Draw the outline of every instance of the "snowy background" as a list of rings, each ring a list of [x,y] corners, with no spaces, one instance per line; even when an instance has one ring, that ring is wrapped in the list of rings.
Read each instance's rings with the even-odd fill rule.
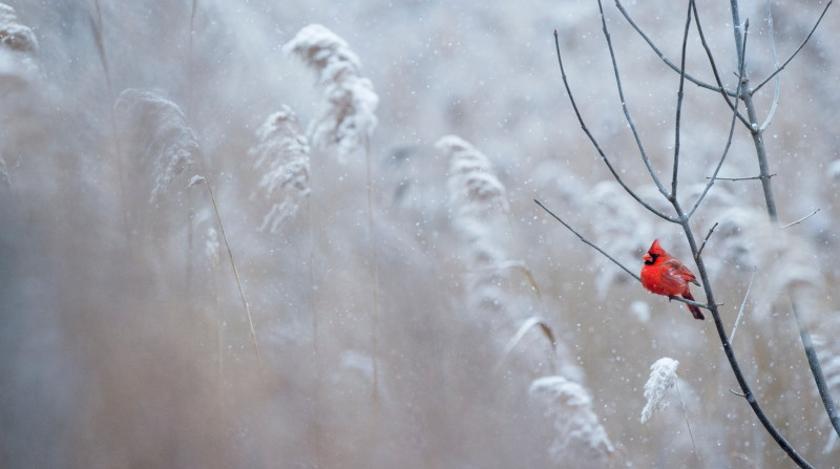
[[[652,185],[624,121],[595,0],[505,2],[136,0],[132,1],[1,0],[0,20],[0,466],[12,468],[209,467],[295,468],[328,467],[791,467],[741,397],[711,321],[694,321],[682,305],[653,296],[551,219],[531,201],[536,197],[634,270],[654,237],[687,262],[691,256],[680,229],[645,212],[616,184],[577,124],[560,78],[552,34],[556,28],[570,81],[584,116],[626,180],[656,207],[669,208]],[[779,107],[765,137],[782,224],[821,211],[785,231],[768,223],[759,182],[718,182],[692,224],[698,237],[720,222],[704,253],[725,325],[730,331],[753,272],[757,272],[733,343],[745,373],[769,417],[800,452],[818,467],[840,467],[840,455],[808,369],[788,299],[794,296],[815,339],[834,397],[840,397],[840,305],[831,290],[837,279],[840,160],[836,110],[840,107],[840,16],[834,6],[808,45],[781,75]],[[658,174],[670,179],[678,75],[666,67],[619,14],[612,1],[604,5],[630,107]],[[731,113],[719,95],[687,83],[682,131],[681,188],[686,201],[696,198],[724,147]],[[686,4],[667,0],[626,0],[627,10],[672,60],[678,60]],[[771,1],[778,55],[786,59],[807,34],[826,2]],[[698,4],[724,83],[735,88],[737,71],[729,1]],[[747,73],[760,81],[774,69],[766,2],[743,0],[740,17],[750,19]],[[721,176],[755,176],[758,171],[752,138],[740,124]],[[697,36],[691,32],[686,69],[706,81],[714,80]],[[760,121],[769,113],[775,83],[767,84],[755,98]]]

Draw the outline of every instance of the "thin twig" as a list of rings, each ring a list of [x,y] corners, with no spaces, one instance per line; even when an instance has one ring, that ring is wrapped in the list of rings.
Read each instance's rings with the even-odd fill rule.
[[[763,176],[759,176],[743,177],[724,177],[718,176],[713,178],[708,176],[706,179],[714,179],[720,181],[740,181],[757,180],[761,180]],[[776,173],[772,173],[767,176],[769,178],[776,176]]]
[[[758,127],[762,132],[769,126],[773,119],[777,110],[780,99],[781,91],[781,75],[777,75],[774,88],[774,94],[768,114],[763,123]],[[774,22],[771,3],[770,0],[766,1],[768,29],[769,29],[771,54],[774,62],[774,67],[779,67],[779,60],[775,37]]]
[[[640,276],[632,271],[601,248],[587,239],[557,215],[549,209],[538,200],[534,198],[534,202],[576,236],[583,242],[597,251],[623,270],[629,275],[633,277],[637,282],[641,282]],[[706,309],[710,309],[708,305],[700,302],[689,300],[679,297],[668,297],[669,301],[676,301]]]
[[[614,73],[615,81],[621,104],[627,123],[630,128],[642,159],[651,177],[659,191],[663,196],[668,197],[668,193],[653,169],[649,158],[640,138],[633,119],[629,111],[624,94],[618,66],[613,47],[610,34],[607,25],[601,0],[598,0],[598,3],[602,26],[602,30],[606,41],[609,52]]]
[[[679,68],[670,60],[663,53],[635,22],[626,10],[619,0],[614,0],[618,9],[630,25],[643,39],[661,60],[676,73],[681,73]],[[703,81],[685,72],[685,78],[689,81],[700,87],[714,91],[722,92],[730,96],[737,97],[738,95],[726,89],[720,85],[716,86]]]
[[[733,139],[735,125],[735,121],[739,102],[736,101],[725,146],[721,156],[715,168],[712,176],[707,183],[703,191],[687,214],[691,218],[711,189],[715,182],[718,174],[730,150]],[[737,91],[740,91],[743,84],[743,79],[745,71],[744,58],[746,49],[749,26],[749,20],[747,20],[745,25],[743,46],[739,54],[739,70]]]
[[[718,226],[720,222],[715,222],[713,226],[710,229],[702,242],[700,248],[698,249],[697,256],[698,256],[702,255],[702,253],[708,241]]]
[[[754,94],[784,69],[798,54],[804,47],[806,45],[817,29],[834,0],[829,0],[822,12],[809,33],[798,47],[783,64],[774,71],[766,78],[751,90],[749,94]]]
[[[640,276],[629,269],[601,248],[588,240],[557,215],[549,209],[538,200],[534,198],[534,202],[575,235],[583,242],[603,255],[639,282],[641,282]]]
[[[757,271],[758,270],[754,268],[751,274],[749,282],[745,293],[737,314],[730,337],[730,343],[734,343],[735,334],[742,318],[744,313],[746,304],[748,300],[749,296],[755,277]]]
[[[673,165],[673,170],[671,188],[669,199],[673,200],[677,198],[678,175],[680,147],[680,134],[681,116],[684,93],[686,55],[688,34],[690,29],[694,0],[689,0],[687,11],[682,43],[680,69],[680,78],[677,99],[675,125],[675,131]],[[736,115],[737,113],[737,103],[736,105]],[[734,116],[733,118],[733,127],[734,125]]]
[[[731,388],[730,387],[729,392],[739,397],[745,398],[747,397],[746,395]]]
[[[659,211],[643,200],[631,189],[628,187],[611,163],[599,144],[587,127],[581,115],[568,82],[560,51],[558,31],[554,30],[554,36],[556,53],[561,73],[562,80],[575,114],[582,129],[589,139],[615,179],[629,195],[635,199],[638,203],[657,216],[673,223],[677,222],[675,219]]]
[[[790,223],[786,224],[781,227],[784,229],[789,228],[796,225],[801,223],[804,221],[820,212],[822,210],[819,208],[817,208],[807,215]]]

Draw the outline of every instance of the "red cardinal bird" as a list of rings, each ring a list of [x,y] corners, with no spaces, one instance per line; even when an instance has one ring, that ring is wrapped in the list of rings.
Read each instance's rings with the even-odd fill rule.
[[[699,285],[694,274],[679,260],[670,256],[660,245],[658,240],[654,240],[647,253],[643,256],[644,264],[641,271],[641,283],[646,289],[655,294],[671,297],[680,296],[689,300],[694,300],[689,288],[689,282]],[[704,320],[704,315],[698,307],[693,305],[687,305],[694,318],[700,320]]]

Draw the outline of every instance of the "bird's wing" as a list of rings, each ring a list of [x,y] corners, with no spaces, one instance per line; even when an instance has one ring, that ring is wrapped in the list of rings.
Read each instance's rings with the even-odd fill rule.
[[[668,267],[669,273],[680,277],[686,281],[699,285],[694,274],[683,264],[678,260],[674,258],[666,260],[665,265]]]

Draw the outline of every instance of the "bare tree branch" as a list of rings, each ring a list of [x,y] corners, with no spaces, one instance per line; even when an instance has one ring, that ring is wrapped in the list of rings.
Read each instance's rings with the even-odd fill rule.
[[[750,122],[751,133],[756,151],[756,155],[758,162],[760,179],[769,218],[776,224],[779,220],[773,193],[766,150],[763,139],[763,133],[758,125],[752,93],[744,92],[741,98],[744,102]],[[796,452],[778,432],[775,428],[769,427],[765,424],[772,437],[794,462],[801,467],[812,467],[809,463]],[[805,350],[809,365],[815,380],[819,381],[822,376],[821,366],[812,347],[807,342],[803,341],[803,346]],[[736,47],[741,48],[741,37],[738,31],[738,26],[740,22],[738,0],[730,0],[730,6],[732,17]],[[827,400],[822,396],[827,408],[833,406],[833,401]],[[798,317],[795,316],[800,329],[804,328]],[[746,77],[744,86],[748,87],[748,81]],[[818,384],[818,390],[822,389]]]
[[[735,100],[730,100],[730,97],[738,97],[734,92],[725,88],[718,74],[711,51],[705,41],[699,21],[696,17],[696,10],[695,12],[695,22],[698,27],[698,31],[710,61],[717,85],[712,85],[702,81],[687,73],[685,76],[687,80],[703,88],[721,93],[725,101],[730,108],[734,110]],[[680,68],[670,61],[635,22],[624,7],[619,0],[615,0],[616,6],[634,30],[638,33],[667,66],[677,73],[680,73]],[[739,113],[738,116],[744,125],[749,126],[747,119]]]
[[[659,58],[670,68],[677,73],[681,73],[680,68],[675,65],[672,61],[667,58],[664,54],[654,43],[650,38],[637,24],[629,14],[619,0],[615,0],[616,6],[630,26],[637,32]],[[685,72],[685,78],[692,83],[700,87],[714,91],[725,93],[729,96],[737,97],[738,95],[731,91],[727,90],[719,84],[716,86],[703,81]]]
[[[799,47],[786,62],[750,93],[743,93],[743,99],[751,122],[752,136],[755,145],[760,175],[768,216],[774,223],[778,223],[778,214],[773,194],[765,145],[763,141],[763,130],[758,126],[752,97],[755,92],[783,69],[804,46],[812,35],[826,13],[832,2],[829,1],[811,31]],[[821,365],[813,346],[806,326],[796,312],[796,305],[792,299],[794,310],[794,318],[800,331],[800,336],[810,369],[826,411],[838,436],[840,436],[840,419],[832,419],[832,416],[837,416],[838,412],[831,396],[827,394],[827,387]],[[733,24],[738,24],[738,0],[730,0]],[[802,467],[808,462],[797,459],[798,455],[785,449],[792,458]],[[738,45],[739,37],[736,31],[735,40]]]
[[[597,141],[587,127],[581,115],[568,82],[560,51],[558,33],[555,29],[554,33],[555,47],[563,83],[575,114],[580,124],[582,129],[589,139],[615,179],[629,195],[635,199],[638,203],[657,216],[672,223],[676,223],[675,219],[659,211],[643,200],[631,189],[629,188],[615,169]]]
[[[822,12],[807,36],[805,38],[799,46],[789,57],[783,64],[774,71],[766,78],[751,90],[749,94],[754,94],[784,69],[798,54],[804,47],[806,45],[817,29],[834,0],[829,0]]]
[[[651,177],[659,191],[663,196],[667,197],[668,193],[656,174],[653,169],[650,161],[642,143],[634,122],[630,114],[623,91],[620,75],[612,43],[610,34],[607,27],[602,2],[598,0],[599,9],[602,25],[602,29],[608,48],[611,60],[618,92],[625,118],[630,128],[643,161]]]
[[[682,43],[680,69],[680,78],[677,96],[675,127],[675,131],[673,165],[673,172],[669,200],[675,200],[677,196],[680,143],[680,135],[681,115],[684,93],[686,55],[688,34],[690,29],[694,0],[689,0],[687,11]],[[737,103],[736,105],[736,114],[737,112]]]
[[[788,455],[793,461],[803,468],[812,467],[788,442],[769,419],[757,401],[741,370],[721,319],[720,312],[714,300],[714,296],[702,256],[698,255],[699,251],[690,224],[689,217],[682,211],[676,191],[677,172],[675,172],[671,197],[668,198],[674,209],[676,218],[666,217],[643,202],[630,190],[618,178],[599,146],[584,124],[579,111],[572,97],[561,59],[558,34],[555,30],[555,44],[564,84],[572,102],[574,110],[581,126],[622,186],[638,201],[653,213],[678,224],[682,227],[696,263],[708,303],[705,307],[712,315],[724,352],[746,400],[759,420],[773,439]],[[534,201],[539,205],[580,239],[610,259],[635,278],[638,277],[602,250],[578,233],[539,202]],[[745,51],[740,34],[740,23],[737,12],[737,0],[731,0],[733,7],[733,22],[735,26],[736,50]],[[697,10],[693,0],[689,0],[689,23],[691,10],[697,16]],[[685,79],[684,64],[680,71],[681,75],[680,87],[682,91]],[[739,70],[743,70],[745,60],[739,58]],[[747,86],[747,79],[739,80],[739,86]],[[760,134],[756,136],[757,124],[752,130],[754,138],[760,138]],[[678,162],[678,152],[675,151],[675,168]],[[746,100],[751,96],[741,93],[741,97]],[[730,102],[724,90],[721,94]],[[754,122],[753,114],[750,114],[750,122]],[[762,182],[767,182],[767,177],[763,176]],[[710,63],[714,61],[709,52]],[[767,171],[762,171],[763,175],[767,175]]]
[[[801,223],[811,217],[818,213],[821,209],[820,208],[816,208],[810,213],[790,223],[786,224],[781,227],[784,229],[789,228],[796,225]]]
[[[688,219],[684,214],[678,202],[675,198],[672,202],[679,219],[695,260],[705,293],[708,304],[708,309],[712,316],[725,354],[735,377],[748,403],[756,416],[770,435],[781,449],[798,465],[803,468],[812,469],[812,465],[799,454],[788,441],[784,438],[776,427],[769,419],[755,397],[744,376],[727,335],[718,307],[714,299],[714,295],[702,256],[698,255],[698,248]]]

